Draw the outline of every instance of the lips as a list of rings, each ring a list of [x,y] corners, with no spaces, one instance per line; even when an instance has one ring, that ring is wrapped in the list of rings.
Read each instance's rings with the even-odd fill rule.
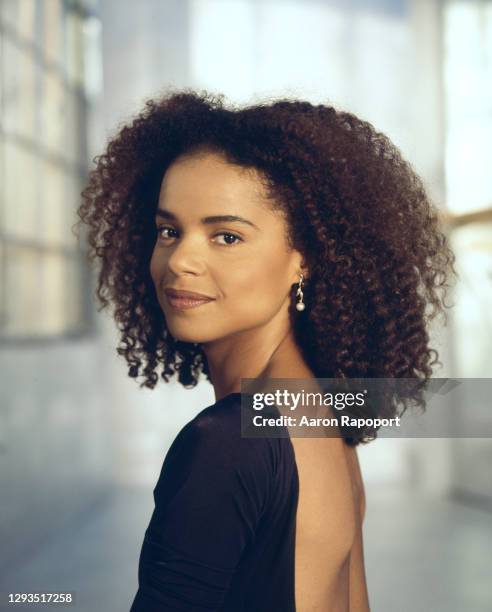
[[[179,290],[168,288],[165,291],[168,304],[173,308],[180,311],[197,308],[202,306],[214,300],[216,298],[212,298],[204,294],[183,290]]]
[[[184,301],[189,302],[197,302],[210,301],[214,299],[206,295],[194,292],[183,290],[178,290],[167,288],[165,291],[166,295],[174,300]]]

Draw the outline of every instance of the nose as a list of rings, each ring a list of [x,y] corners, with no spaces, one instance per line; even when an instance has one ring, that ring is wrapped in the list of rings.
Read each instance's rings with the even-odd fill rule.
[[[203,246],[199,246],[199,240],[191,238],[182,238],[173,245],[170,249],[167,262],[168,268],[173,274],[177,276],[185,274],[191,274],[198,275],[204,272],[205,264],[204,257],[202,252]]]

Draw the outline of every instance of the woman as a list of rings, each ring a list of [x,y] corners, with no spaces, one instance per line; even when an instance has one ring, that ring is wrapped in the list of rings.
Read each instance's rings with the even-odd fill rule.
[[[129,376],[145,378],[141,384],[151,388],[175,375],[185,388],[196,385],[202,372],[214,387],[216,400],[180,431],[167,454],[154,492],[155,508],[144,539],[139,566],[139,588],[130,611],[207,610],[264,612],[369,611],[363,556],[362,527],[366,500],[355,446],[377,437],[374,428],[332,438],[246,438],[240,434],[241,378],[280,379],[430,377],[438,356],[428,345],[427,322],[438,312],[444,312],[443,298],[454,259],[420,180],[389,139],[363,120],[329,106],[284,100],[238,109],[224,106],[223,98],[187,91],[148,101],[144,110],[112,138],[92,173],[79,210],[80,220],[88,225],[89,257],[101,259],[97,293],[103,307],[112,302],[122,338],[118,351],[129,363]]]

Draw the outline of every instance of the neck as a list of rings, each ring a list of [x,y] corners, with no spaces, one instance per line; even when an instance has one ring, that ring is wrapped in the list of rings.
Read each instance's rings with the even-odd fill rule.
[[[293,378],[314,377],[313,373],[302,358],[300,350],[294,339],[293,332],[288,321],[274,321],[269,322],[267,326],[260,327],[245,331],[214,342],[203,345],[217,401],[231,393],[241,391],[241,379]]]

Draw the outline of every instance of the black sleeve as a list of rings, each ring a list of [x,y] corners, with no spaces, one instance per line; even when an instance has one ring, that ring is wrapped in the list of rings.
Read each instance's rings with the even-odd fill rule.
[[[139,587],[130,612],[154,612],[173,611],[200,612],[220,610],[235,570],[244,550],[254,539],[257,525],[267,504],[273,478],[271,460],[265,439],[241,438],[240,428],[232,425],[237,422],[227,418],[192,421],[180,431],[166,456],[157,485],[154,490],[155,508],[144,538],[139,567]]]

